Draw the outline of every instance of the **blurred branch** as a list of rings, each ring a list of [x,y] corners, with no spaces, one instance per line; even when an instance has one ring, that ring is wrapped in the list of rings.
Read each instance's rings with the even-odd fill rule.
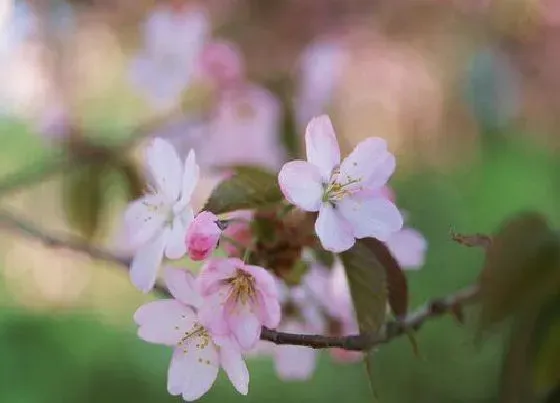
[[[60,155],[49,158],[39,163],[35,163],[19,171],[0,179],[0,196],[6,195],[22,188],[28,187],[41,182],[72,167],[95,160],[96,155],[92,155],[91,158],[84,158],[84,155],[77,155],[73,156],[66,153],[60,153]],[[121,152],[125,152],[137,145],[140,141],[153,135],[154,131],[177,118],[185,115],[178,112],[174,112],[163,118],[158,118],[141,125],[132,131],[129,137],[121,143],[116,146]],[[205,117],[193,120],[193,125],[200,123]],[[174,135],[184,135],[187,131],[180,132]]]
[[[476,285],[471,285],[445,297],[434,299],[419,308],[402,319],[388,322],[380,334],[368,334],[345,336],[308,335],[279,332],[263,327],[260,339],[280,345],[291,345],[304,346],[316,349],[337,348],[354,351],[366,351],[378,345],[387,343],[411,331],[417,331],[427,321],[453,312],[459,307],[476,301],[480,288]],[[50,234],[45,232],[33,224],[14,215],[4,210],[0,210],[0,227],[17,232],[23,235],[40,241],[46,246],[54,248],[65,248],[86,254],[93,258],[118,264],[124,268],[128,268],[131,259],[118,256],[111,252],[94,246],[75,237]],[[167,289],[162,286],[157,286],[156,291],[160,294],[166,296],[170,295]]]

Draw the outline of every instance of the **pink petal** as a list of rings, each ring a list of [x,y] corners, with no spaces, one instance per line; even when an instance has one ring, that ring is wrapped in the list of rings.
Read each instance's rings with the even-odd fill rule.
[[[155,283],[159,267],[163,259],[164,250],[169,234],[169,229],[164,229],[158,236],[137,251],[132,261],[129,273],[131,281],[136,288],[145,293],[149,292],[153,287]]]
[[[204,395],[211,387],[216,380],[219,370],[219,358],[216,346],[211,342],[203,348],[197,347],[196,344],[201,345],[205,345],[205,340],[195,337],[190,339],[184,350],[182,347],[177,347],[174,352],[168,372],[168,390],[170,394],[175,396],[182,395],[183,399],[187,401],[193,401],[198,399]]]
[[[321,204],[321,199],[324,191],[322,182],[323,180],[319,171],[314,165],[303,161],[292,161],[283,166],[278,175],[278,179],[281,190],[288,201],[306,211],[318,211]]]
[[[338,211],[329,204],[323,204],[320,210],[315,226],[315,230],[319,238],[324,249],[333,252],[338,253],[349,249],[353,246],[355,241],[352,233],[352,229]]]
[[[147,149],[146,154],[147,163],[152,177],[158,190],[162,192],[168,202],[175,202],[179,199],[182,184],[183,172],[183,167],[180,159],[174,147],[168,142],[160,138],[155,138]]]
[[[229,327],[242,350],[250,350],[255,346],[259,339],[261,331],[261,324],[257,317],[251,310],[249,305],[242,305],[238,304],[231,308],[225,310],[225,317]]]
[[[257,300],[255,304],[255,309],[258,318],[261,324],[267,327],[272,328],[276,328],[280,322],[281,316],[281,310],[278,298],[270,296],[262,292],[258,292],[257,296]]]
[[[243,267],[244,263],[240,259],[234,258],[229,258],[227,259],[212,259],[204,266],[197,278],[197,284],[199,291],[203,296],[215,293],[224,281],[234,276],[238,267]]]
[[[384,139],[372,137],[362,141],[355,148],[342,162],[340,168],[340,183],[347,183],[347,178],[360,180],[358,185],[362,186],[378,188],[383,186],[395,170],[395,159],[393,155],[387,151],[387,144]]]
[[[332,357],[336,362],[343,363],[355,363],[361,361],[363,358],[363,353],[354,351],[350,351],[341,349],[332,349],[330,352]]]
[[[324,114],[311,120],[307,126],[305,136],[307,161],[317,167],[322,177],[325,182],[329,180],[333,170],[340,162],[340,152],[333,126],[329,117]]]
[[[138,336],[142,339],[151,343],[169,345],[176,345],[184,334],[192,329],[196,316],[193,310],[183,305],[179,301],[169,299],[154,301],[146,304],[140,307],[134,314],[134,321],[139,325]]]
[[[277,285],[275,279],[271,273],[267,270],[259,266],[248,265],[243,266],[243,270],[251,275],[255,280],[257,289],[262,292],[273,298],[278,299],[278,294]]]
[[[350,223],[353,233],[356,238],[374,237],[384,242],[392,235],[401,229],[403,224],[403,219],[399,211],[394,204],[384,198],[368,199],[350,196],[341,200],[337,205],[341,215]]]
[[[219,336],[223,336],[228,334],[230,330],[229,325],[225,318],[225,307],[227,295],[227,292],[223,286],[224,289],[217,293],[210,295],[203,299],[203,303],[198,312],[198,316],[201,324],[209,330],[214,335]]]
[[[406,269],[419,269],[424,263],[427,246],[427,242],[420,232],[413,229],[407,228],[393,234],[386,242],[386,245],[402,267]]]
[[[220,362],[222,367],[233,385],[238,392],[243,395],[247,395],[249,384],[249,372],[241,354],[233,345],[220,345]]]
[[[164,271],[164,275],[165,283],[172,296],[186,305],[198,308],[202,305],[202,299],[196,289],[195,276],[189,271],[168,267]]]

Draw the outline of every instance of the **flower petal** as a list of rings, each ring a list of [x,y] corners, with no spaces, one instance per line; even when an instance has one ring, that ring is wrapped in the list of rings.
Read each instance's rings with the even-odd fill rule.
[[[395,158],[387,149],[387,144],[384,139],[372,137],[362,141],[355,148],[342,162],[340,168],[339,183],[346,183],[348,178],[353,179],[360,179],[359,186],[368,187],[381,187],[386,183],[394,171],[395,167]]]
[[[209,337],[206,335],[202,337],[192,337],[188,339],[185,347],[179,347],[175,349],[168,372],[168,389],[169,393],[175,396],[182,394],[183,399],[187,401],[193,401],[199,399],[211,388],[217,377],[219,369],[219,357],[217,348],[212,341],[208,341]]]
[[[242,270],[250,274],[255,280],[258,289],[271,297],[278,298],[277,284],[274,277],[269,271],[264,268],[259,266],[249,265],[244,265]]]
[[[218,336],[223,336],[228,334],[230,330],[228,324],[225,319],[225,307],[227,295],[227,290],[225,290],[225,285],[223,288],[214,294],[205,297],[201,306],[198,312],[198,316],[201,324],[212,332],[213,335]]]
[[[322,115],[311,120],[307,126],[305,136],[307,161],[317,167],[322,177],[325,182],[329,180],[333,170],[340,162],[340,151],[334,130],[330,118],[326,115]]]
[[[427,246],[427,242],[420,232],[413,229],[407,228],[392,234],[386,242],[386,244],[390,251],[404,269],[419,269],[424,263]]]
[[[198,309],[202,304],[202,299],[197,290],[196,289],[195,276],[189,271],[169,267],[165,267],[164,274],[165,284],[173,297],[185,304]]]
[[[287,346],[276,346],[274,353],[274,362],[276,371],[282,380],[308,380],[312,375],[316,365],[317,353],[314,349],[298,346]],[[294,321],[291,321],[282,326],[281,330],[292,333],[305,334],[306,332],[304,326]]]
[[[132,261],[129,274],[131,281],[136,288],[145,293],[149,292],[153,287],[155,283],[159,266],[163,259],[164,251],[170,229],[164,229],[161,233],[137,251]]]
[[[243,395],[247,395],[249,384],[249,372],[245,362],[239,350],[233,345],[228,343],[229,344],[220,344],[220,359],[221,365],[233,385],[238,392]]]
[[[320,240],[322,245],[326,250],[337,253],[350,249],[354,244],[355,241],[352,233],[352,229],[337,210],[331,204],[323,204],[320,210],[315,226],[315,230]]]
[[[303,161],[293,161],[284,165],[278,175],[278,179],[281,190],[288,201],[306,211],[317,211],[319,210],[323,193],[323,180],[319,171],[314,165]]]
[[[181,258],[186,254],[187,250],[185,241],[188,227],[193,222],[193,214],[192,209],[188,208],[184,213],[174,218],[166,245],[165,254],[168,259],[176,260]]]
[[[242,350],[250,350],[255,346],[259,339],[261,331],[261,324],[257,317],[248,304],[245,305],[237,304],[232,307],[226,306],[226,320],[232,333]]]
[[[403,224],[403,219],[397,207],[391,202],[383,198],[361,198],[357,196],[348,196],[340,201],[337,205],[341,214],[350,224],[352,228],[353,234],[356,238],[374,237],[384,242],[392,235],[401,229]]]
[[[261,324],[270,328],[275,328],[279,325],[281,317],[281,310],[279,302],[277,298],[268,295],[262,292],[258,292],[256,304],[255,309],[258,318]]]
[[[234,258],[230,258],[226,259],[214,259],[209,261],[203,268],[197,278],[197,285],[200,292],[203,296],[215,293],[221,285],[223,281],[228,279],[234,276],[237,267],[243,267],[244,263],[240,259]]]
[[[160,138],[155,138],[146,151],[146,158],[149,170],[152,177],[159,192],[161,192],[169,203],[173,203],[177,201],[180,195],[183,173],[183,167],[180,159],[174,147],[168,142]]]
[[[158,300],[143,305],[134,313],[134,321],[139,325],[138,336],[145,341],[157,344],[171,345],[176,345],[179,341],[184,333],[192,329],[196,319],[196,315],[192,309],[175,300],[168,299],[166,300]]]
[[[165,218],[163,214],[157,214],[162,209],[158,207],[164,202],[159,195],[147,195],[130,203],[127,208],[124,215],[124,234],[126,244],[135,249],[147,242],[164,226]]]
[[[196,162],[195,151],[191,149],[185,161],[182,180],[182,184],[180,204],[183,207],[190,203],[191,198],[199,179],[200,171],[199,167]]]

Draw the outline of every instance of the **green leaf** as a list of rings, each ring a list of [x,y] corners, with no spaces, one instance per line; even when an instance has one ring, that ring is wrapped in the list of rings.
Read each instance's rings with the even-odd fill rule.
[[[67,173],[63,181],[63,203],[66,216],[69,225],[87,239],[92,239],[97,234],[101,220],[104,197],[103,176],[106,172],[104,165],[95,164],[91,163]]]
[[[377,248],[377,241],[371,238],[358,240],[353,247],[341,254],[341,258],[344,265],[359,326],[360,333],[374,333],[378,332],[385,321],[388,296],[386,271],[381,262],[377,257],[375,252]]]
[[[551,326],[546,337],[539,347],[535,362],[535,373],[534,375],[536,391],[549,390],[560,382],[560,321]]]
[[[126,159],[120,161],[116,164],[115,168],[125,181],[125,185],[127,192],[127,197],[129,201],[135,200],[139,198],[143,195],[145,188],[145,181],[134,162]]]
[[[406,277],[398,262],[393,256],[385,244],[375,239],[371,239],[370,243],[370,247],[378,260],[384,268],[387,276],[388,294],[388,299],[389,305],[394,315],[398,318],[406,315],[408,310],[408,286]]]
[[[495,236],[487,251],[486,264],[480,279],[482,310],[481,308],[480,324],[482,328],[501,322],[509,315],[522,310],[526,310],[539,305],[559,289],[560,285],[560,243],[557,235],[548,226],[545,219],[536,213],[525,213],[517,216],[505,223]]]
[[[266,207],[282,201],[283,196],[277,182],[277,176],[269,171],[257,167],[245,166],[234,167],[234,175],[228,179],[219,184],[212,193],[204,208],[206,210],[219,214],[246,209],[253,209]]]

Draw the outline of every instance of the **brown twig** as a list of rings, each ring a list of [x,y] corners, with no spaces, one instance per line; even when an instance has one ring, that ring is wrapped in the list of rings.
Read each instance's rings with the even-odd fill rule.
[[[475,301],[479,292],[478,286],[472,285],[445,297],[432,300],[406,316],[401,320],[388,322],[380,333],[344,336],[307,335],[280,332],[263,327],[260,339],[280,345],[289,345],[304,346],[316,349],[339,348],[352,351],[366,351],[378,345],[386,343],[409,332],[418,330],[426,321],[452,312],[457,306],[471,303]],[[131,261],[127,258],[118,256],[112,252],[96,247],[76,238],[46,233],[31,223],[15,216],[7,211],[0,211],[0,226],[40,241],[48,247],[69,249],[87,254],[93,258],[117,264],[127,269]],[[165,296],[169,296],[168,290],[162,286],[157,286],[155,291]]]

